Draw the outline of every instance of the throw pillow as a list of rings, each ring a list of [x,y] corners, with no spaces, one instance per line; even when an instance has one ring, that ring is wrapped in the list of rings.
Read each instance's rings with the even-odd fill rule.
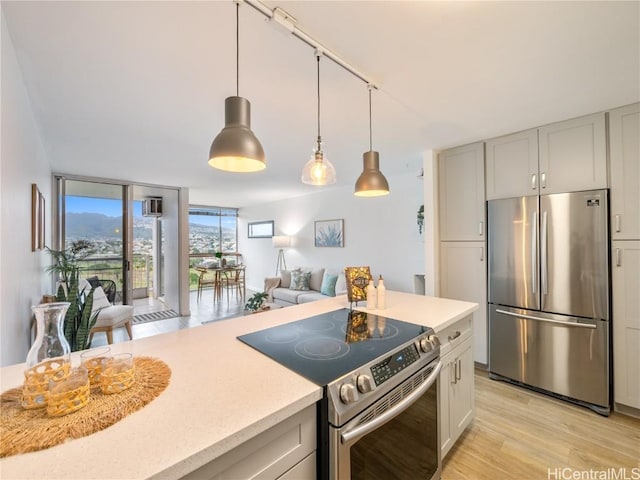
[[[290,288],[291,280],[291,271],[286,270],[282,270],[280,276],[281,280],[279,286],[283,288]]]
[[[311,273],[298,270],[292,270],[291,273],[291,283],[289,288],[292,290],[307,291],[310,289],[309,284]]]
[[[93,298],[92,313],[101,308],[105,308],[111,306],[103,290],[100,286],[94,289]]]
[[[338,279],[338,275],[336,274],[334,275],[325,273],[322,283],[320,291],[323,294],[328,296],[335,297],[336,295],[335,287]]]

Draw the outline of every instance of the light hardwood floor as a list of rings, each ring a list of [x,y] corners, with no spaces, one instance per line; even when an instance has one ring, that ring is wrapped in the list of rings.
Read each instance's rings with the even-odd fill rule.
[[[608,418],[596,414],[585,408],[572,405],[553,398],[499,381],[490,380],[484,371],[476,370],[476,387],[475,392],[476,416],[473,422],[457,442],[444,460],[442,480],[516,480],[612,479],[621,478],[626,480],[640,479],[640,420],[614,413]],[[589,470],[596,472],[605,471],[607,476],[590,475]],[[615,476],[622,467],[626,476]]]
[[[133,338],[137,339],[188,328],[197,327],[209,322],[220,320],[242,314],[245,301],[232,296],[228,302],[226,298],[217,302],[213,303],[213,293],[211,289],[205,289],[199,302],[195,291],[190,292],[190,316],[178,317],[140,324],[134,324],[132,328]],[[165,310],[166,308],[160,301],[149,298],[145,299],[134,300],[134,314],[142,314]],[[113,334],[114,343],[129,341],[125,327],[114,329]],[[106,333],[100,332],[95,334],[91,344],[91,348],[107,345]],[[246,296],[250,297],[254,292],[247,289]]]

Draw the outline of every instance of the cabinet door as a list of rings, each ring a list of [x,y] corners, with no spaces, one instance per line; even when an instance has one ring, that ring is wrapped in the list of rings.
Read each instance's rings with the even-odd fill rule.
[[[558,193],[605,188],[607,188],[605,113],[599,113],[546,126],[539,129],[539,174],[540,194]]]
[[[610,148],[611,187],[611,209],[612,223],[611,230],[613,239],[640,239],[640,103],[631,105],[614,110],[609,113]]]
[[[612,283],[613,291],[613,318],[612,322],[613,334],[614,369],[614,399],[616,403],[640,409],[640,260],[640,241],[612,241],[613,251]]]
[[[439,172],[439,196],[440,240],[446,240],[471,241],[484,239],[485,234],[484,229],[484,146],[482,142],[448,150],[439,154],[438,168]]]
[[[450,384],[450,410],[452,437],[457,439],[462,432],[470,423],[474,415],[474,365],[471,340],[467,340],[460,345],[459,349],[456,349],[456,358],[453,364],[452,368],[454,372],[455,381]]]
[[[452,446],[455,440],[452,438],[450,424],[450,400],[449,396],[450,388],[449,384],[456,380],[452,375],[453,355],[446,355],[441,358],[442,368],[439,377],[439,394],[440,398],[438,407],[440,419],[440,441],[442,458],[444,458]]]
[[[534,129],[486,141],[486,192],[487,200],[536,195],[538,194],[538,129]]]
[[[486,305],[487,299],[485,255],[485,246],[483,242],[440,242],[440,293],[441,297],[478,303],[481,307],[473,313],[473,357],[478,363],[487,364],[487,322]]]

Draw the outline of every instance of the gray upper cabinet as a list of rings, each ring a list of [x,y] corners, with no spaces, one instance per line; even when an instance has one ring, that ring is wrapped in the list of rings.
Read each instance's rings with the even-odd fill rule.
[[[630,105],[613,110],[609,114],[611,189],[611,223],[612,240],[635,240],[640,239],[640,103]]]
[[[605,113],[598,113],[546,126],[539,129],[539,185],[541,194],[548,194],[607,188],[607,169],[605,117]]]
[[[488,200],[503,198],[508,198],[532,195],[538,195],[537,179],[538,171],[538,129],[533,129],[486,141],[486,190]]]
[[[440,241],[484,241],[485,235],[484,204],[485,200],[484,187],[484,144],[480,142],[455,148],[441,152],[438,157],[440,236]]]
[[[486,158],[487,200],[504,198],[607,188],[607,169],[605,113],[598,113],[486,141]]]

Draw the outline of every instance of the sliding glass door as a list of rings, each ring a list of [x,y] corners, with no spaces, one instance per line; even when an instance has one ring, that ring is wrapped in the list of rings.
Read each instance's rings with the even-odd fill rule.
[[[128,188],[126,185],[92,181],[69,179],[57,176],[58,196],[57,248],[64,249],[77,247],[83,243],[89,246],[86,250],[87,254],[80,263],[81,276],[87,278],[95,276],[102,280],[113,280],[117,285],[116,303],[132,304],[131,264],[129,251],[130,239]]]
[[[85,278],[96,276],[100,279],[114,280],[117,287],[116,302],[134,305],[134,314],[154,313],[166,310],[180,311],[180,286],[179,238],[180,222],[178,189],[143,185],[126,184],[113,181],[56,176],[56,220],[54,224],[54,249],[70,248],[83,241],[90,245],[89,254],[80,262],[81,276]]]

